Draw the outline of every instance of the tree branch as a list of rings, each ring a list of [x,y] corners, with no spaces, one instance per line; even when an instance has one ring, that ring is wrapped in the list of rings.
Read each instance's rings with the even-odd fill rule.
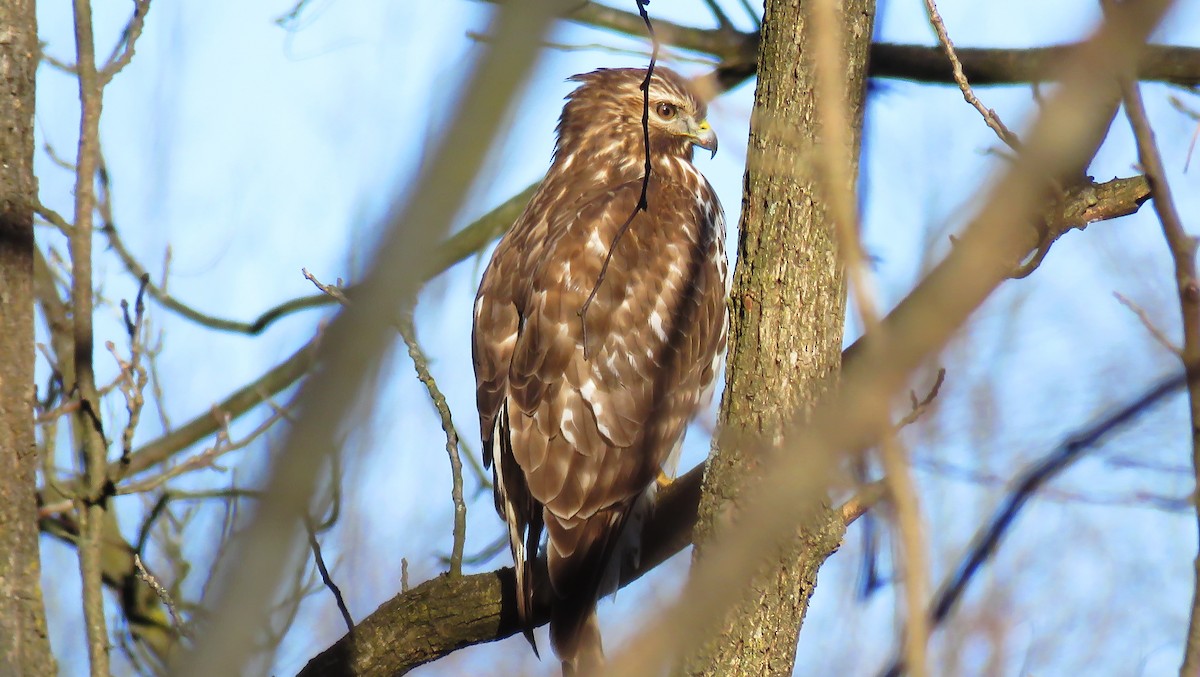
[[[1143,103],[1139,87],[1129,76],[1121,81],[1125,110],[1136,140],[1139,161],[1149,180],[1153,196],[1155,210],[1161,223],[1163,234],[1172,255],[1184,339],[1182,351],[1178,354],[1187,377],[1193,468],[1196,480],[1200,487],[1200,377],[1200,306],[1200,283],[1197,279],[1196,257],[1197,239],[1186,232],[1175,204],[1159,151]],[[1194,561],[1194,586],[1187,639],[1180,674],[1185,677],[1200,673],[1200,553]]]
[[[1040,83],[1054,77],[1055,67],[1079,44],[1068,44],[1038,48],[1018,49],[961,48],[956,50],[967,79],[976,86]],[[718,71],[726,70],[740,74],[740,81],[755,75],[759,35],[756,31],[743,33],[722,28],[706,29],[657,20],[655,24],[664,45],[716,56],[724,62]],[[876,43],[871,46],[869,77],[907,80],[942,85],[957,85],[953,70],[939,46],[907,45],[888,43]],[[1200,48],[1147,45],[1138,62],[1137,79],[1189,86],[1200,84]],[[644,33],[638,14],[588,2],[568,16],[567,20],[641,39]]]
[[[90,0],[74,0],[74,15],[78,88],[81,102],[80,126],[76,168],[74,224],[69,243],[71,258],[71,303],[73,324],[75,383],[80,404],[75,417],[75,429],[85,490],[76,496],[81,525],[81,537],[77,548],[82,582],[83,610],[87,635],[87,647],[91,674],[97,677],[109,675],[109,645],[102,592],[101,538],[107,507],[109,482],[106,473],[107,444],[101,420],[101,400],[95,383],[94,364],[92,251],[93,219],[96,206],[95,181],[99,157],[99,124],[102,104],[103,82],[96,68]]]
[[[429,280],[461,261],[480,251],[501,234],[516,220],[536,189],[536,183],[506,201],[444,241],[430,257],[423,279]],[[258,335],[275,322],[298,311],[330,305],[336,301],[324,292],[287,300],[265,311],[252,321],[244,321],[220,317],[200,311],[177,299],[157,285],[150,283],[146,291],[165,308],[200,325],[222,331]],[[143,278],[149,273],[124,244],[114,223],[110,221],[102,229],[127,271],[136,278]],[[348,295],[354,295],[354,286],[345,290]]]

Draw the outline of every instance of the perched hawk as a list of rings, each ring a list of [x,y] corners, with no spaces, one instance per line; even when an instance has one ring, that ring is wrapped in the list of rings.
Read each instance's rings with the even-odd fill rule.
[[[693,145],[715,152],[718,140],[706,120],[706,106],[678,74],[656,67],[649,85],[648,133],[652,167],[644,211],[635,212],[643,189],[645,143],[642,122],[644,69],[604,69],[570,78],[580,84],[567,98],[557,130],[558,140],[550,169],[526,209],[499,244],[483,276],[474,307],[473,356],[485,464],[493,469],[496,509],[507,523],[516,570],[518,611],[531,641],[530,616],[534,589],[543,584],[534,566],[543,530],[547,532],[546,569],[550,591],[552,641],[567,676],[599,666],[603,658],[595,614],[597,599],[613,590],[623,561],[636,557],[642,515],[652,503],[657,478],[672,471],[685,428],[710,390],[726,343],[726,261],[724,216],[712,187],[692,163]],[[595,287],[595,299],[582,312]]]

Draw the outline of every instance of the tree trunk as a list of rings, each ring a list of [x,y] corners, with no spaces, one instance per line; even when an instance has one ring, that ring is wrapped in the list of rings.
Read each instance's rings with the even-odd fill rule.
[[[56,674],[48,640],[41,589],[36,492],[37,453],[34,435],[34,422],[33,233],[31,204],[36,195],[36,182],[33,175],[35,78],[39,57],[34,0],[0,0],[0,125],[0,246],[0,470],[0,674],[39,676]]]
[[[697,560],[736,523],[736,491],[757,463],[735,441],[746,435],[772,440],[795,415],[803,415],[835,385],[840,366],[846,299],[846,282],[834,222],[823,200],[818,178],[818,138],[812,1],[767,0],[745,177],[739,255],[731,299],[731,336],[726,387],[721,406],[719,447],[708,463],[695,535]],[[700,643],[684,663],[687,675],[791,675],[799,629],[822,562],[839,546],[840,535],[827,527],[834,519],[812,519],[781,552],[763,558],[770,561],[752,581],[742,602],[728,613],[720,632]],[[874,15],[874,0],[844,0],[841,4],[848,99],[853,122],[853,142],[841,152],[851,153],[851,166],[856,168],[861,138],[867,59]]]

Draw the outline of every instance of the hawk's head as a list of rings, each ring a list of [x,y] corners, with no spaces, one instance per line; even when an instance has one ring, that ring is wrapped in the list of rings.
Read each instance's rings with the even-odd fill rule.
[[[643,125],[644,98],[641,87],[646,75],[646,69],[601,69],[569,78],[581,84],[567,98],[559,124],[556,158],[582,152],[590,156],[615,155],[618,162],[640,163],[643,155]],[[655,67],[649,88],[648,130],[652,156],[667,155],[691,159],[694,145],[716,153],[717,137],[707,121],[707,106],[690,88],[686,80],[668,68]]]

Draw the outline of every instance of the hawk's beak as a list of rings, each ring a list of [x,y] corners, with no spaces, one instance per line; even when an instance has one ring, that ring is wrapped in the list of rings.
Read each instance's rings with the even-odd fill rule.
[[[714,158],[718,148],[718,140],[716,134],[711,127],[706,119],[699,124],[691,135],[694,145],[710,151]]]

